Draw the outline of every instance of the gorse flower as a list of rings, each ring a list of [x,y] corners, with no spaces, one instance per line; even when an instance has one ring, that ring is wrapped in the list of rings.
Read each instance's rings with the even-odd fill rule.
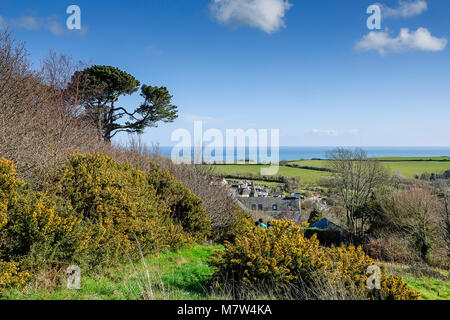
[[[375,261],[365,254],[361,247],[345,246],[334,248],[321,247],[315,235],[309,239],[304,237],[302,228],[291,221],[284,220],[272,221],[273,228],[269,230],[254,227],[249,219],[246,223],[241,220],[240,235],[236,236],[235,241],[226,243],[224,252],[220,253],[214,258],[216,267],[215,280],[225,279],[224,285],[231,286],[237,295],[246,290],[260,290],[264,288],[272,290],[282,297],[288,292],[292,295],[295,288],[299,293],[302,289],[312,287],[319,283],[343,286],[344,290],[357,290],[360,296],[370,299],[380,298],[389,299],[418,299],[418,294],[407,287],[403,282],[402,277],[389,277],[382,271],[382,289],[378,292],[372,291],[367,288],[366,283],[368,276],[366,272],[368,267],[375,264]]]
[[[17,177],[13,163],[5,159],[0,160],[0,261],[5,272],[1,274],[2,287],[21,284],[34,271],[46,268],[62,267],[71,264],[82,266],[86,270],[103,266],[117,265],[124,259],[139,257],[140,249],[145,254],[157,252],[166,249],[176,249],[204,239],[210,234],[210,223],[201,200],[187,189],[167,172],[155,165],[151,171],[140,170],[128,164],[120,164],[109,157],[99,153],[93,153],[88,155],[74,154],[56,176],[53,189],[43,193],[36,192],[29,190],[24,182]],[[20,273],[18,267],[30,271],[30,273]]]

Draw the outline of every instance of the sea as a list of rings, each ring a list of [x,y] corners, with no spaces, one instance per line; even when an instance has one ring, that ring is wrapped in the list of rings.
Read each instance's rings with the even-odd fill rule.
[[[358,147],[366,151],[368,157],[438,157],[445,156],[450,157],[450,146],[448,147]],[[285,146],[283,147],[279,147],[279,160],[282,161],[304,160],[317,159],[326,159],[328,152],[333,150],[337,147],[307,147]],[[165,146],[159,146],[157,152],[164,156],[171,156],[173,147]],[[245,154],[245,159],[237,159],[237,150],[231,151],[234,156],[234,161],[249,159],[251,159],[248,148],[247,147]],[[191,149],[191,155],[183,155],[181,151],[178,157],[185,157],[189,156],[194,158],[194,150]],[[230,151],[224,149],[222,153],[223,155],[223,161],[227,161],[226,153]],[[347,149],[355,149],[355,147],[343,147]],[[259,156],[256,161],[260,162]],[[216,156],[213,152],[211,156]],[[270,148],[269,150],[269,158],[270,156]]]

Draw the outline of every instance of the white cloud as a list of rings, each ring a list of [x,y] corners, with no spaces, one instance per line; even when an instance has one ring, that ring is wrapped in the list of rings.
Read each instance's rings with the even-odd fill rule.
[[[56,18],[49,18],[45,20],[44,28],[48,30],[52,33],[56,35],[58,35],[62,34],[65,30],[64,26],[60,23],[58,22]]]
[[[415,31],[411,31],[407,28],[402,28],[398,36],[394,38],[389,36],[388,31],[370,32],[366,35],[357,43],[355,47],[357,50],[364,51],[377,50],[382,56],[390,52],[402,52],[408,50],[431,51],[435,52],[444,50],[447,44],[447,38],[439,38],[432,36],[428,29],[424,28],[420,28]]]
[[[214,17],[220,22],[227,25],[237,26],[246,25],[260,29],[265,32],[271,34],[286,26],[284,20],[286,12],[291,8],[292,4],[290,4],[288,0],[213,0],[210,6],[211,11]]]
[[[332,137],[335,137],[339,136],[339,132],[337,130],[331,129],[323,130],[325,129],[313,129],[310,131],[314,134],[320,135],[324,135]]]
[[[3,17],[1,15],[0,17],[0,30],[6,27],[5,21]]]
[[[344,129],[340,130],[334,129],[318,129],[316,128],[314,129],[309,130],[309,133],[311,133],[317,136],[336,137],[347,137],[351,136],[356,137],[354,136],[359,136],[361,130],[357,129]]]
[[[47,30],[56,35],[60,35],[60,34],[64,33],[65,29],[63,24],[59,21],[58,17],[54,16],[44,18],[32,16],[23,16],[16,19],[5,19],[0,16],[0,30],[4,26],[8,25],[14,28],[24,29],[29,30],[38,30],[43,29]]]
[[[11,22],[15,27],[22,28],[29,30],[36,30],[41,28],[43,23],[41,19],[36,17],[30,16],[25,16],[15,20],[11,20]]]
[[[408,2],[408,1],[399,0],[398,8],[391,8],[385,5],[379,4],[382,10],[382,14],[383,18],[396,17],[400,17],[404,18],[417,16],[428,10],[428,3],[424,0],[416,0]]]

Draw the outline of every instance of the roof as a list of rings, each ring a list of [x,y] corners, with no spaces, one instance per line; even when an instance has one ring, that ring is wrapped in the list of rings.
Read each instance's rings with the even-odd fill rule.
[[[340,227],[332,222],[325,218],[322,219],[310,225],[310,228],[316,228],[324,230],[327,229],[331,228],[334,229],[341,229]]]

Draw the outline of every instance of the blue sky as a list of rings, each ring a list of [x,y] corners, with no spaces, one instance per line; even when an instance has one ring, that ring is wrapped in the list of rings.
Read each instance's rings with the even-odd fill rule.
[[[170,140],[171,132],[179,127],[193,130],[193,120],[203,120],[205,128],[231,129],[240,128],[280,128],[280,145],[292,146],[450,146],[450,49],[447,41],[450,37],[450,0],[381,0],[379,5],[382,10],[381,30],[369,30],[366,25],[368,6],[378,2],[362,0],[318,0],[314,1],[274,0],[197,0],[65,1],[59,0],[41,1],[3,0],[0,10],[0,28],[8,26],[19,40],[25,41],[30,52],[30,59],[37,65],[52,49],[60,53],[70,53],[75,59],[97,64],[116,66],[132,74],[144,84],[168,86],[181,115],[175,122],[147,130],[143,136],[145,143],[158,142],[162,145],[174,145]],[[70,31],[65,28],[66,8],[74,3],[81,8],[82,31]],[[130,109],[138,106],[141,98],[137,95],[120,99],[124,106]],[[126,136],[119,136],[117,141],[126,141]]]

